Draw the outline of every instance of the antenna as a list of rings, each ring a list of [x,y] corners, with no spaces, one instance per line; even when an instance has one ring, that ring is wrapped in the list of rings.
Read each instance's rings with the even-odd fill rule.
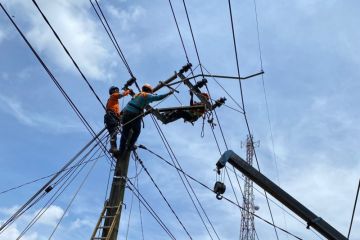
[[[240,240],[255,240],[255,230],[254,217],[253,213],[260,208],[254,205],[253,182],[245,175],[244,192],[243,201],[241,213],[241,221],[240,236]],[[252,135],[248,135],[246,142],[246,162],[252,166],[253,159],[254,153],[254,147],[258,147],[261,143],[258,141],[253,143],[253,139]],[[244,143],[241,143],[242,148]]]

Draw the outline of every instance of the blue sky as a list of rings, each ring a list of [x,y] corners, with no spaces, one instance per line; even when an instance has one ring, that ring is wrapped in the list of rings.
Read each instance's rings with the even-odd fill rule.
[[[329,0],[268,1],[258,0],[257,5],[264,74],[264,83],[260,76],[243,82],[244,97],[247,115],[254,138],[261,141],[257,153],[262,172],[300,201],[343,233],[347,234],[360,171],[358,144],[360,112],[357,107],[359,100],[360,34],[358,30],[360,2]],[[92,138],[3,13],[0,13],[0,120],[1,126],[0,143],[0,191],[55,172]],[[100,1],[102,5],[130,66],[141,84],[148,83],[155,85],[158,81],[165,80],[187,62],[167,1]],[[84,0],[38,1],[38,3],[104,103],[110,85],[123,85],[129,76],[91,8],[89,1]],[[96,131],[103,129],[103,110],[84,82],[39,14],[31,1],[15,0],[1,0],[5,6],[67,92]],[[187,1],[188,9],[202,64],[213,74],[236,75],[236,68],[227,1]],[[162,128],[185,171],[211,187],[215,181],[214,165],[219,156],[209,125],[205,125],[205,137],[201,138],[201,122],[192,125],[178,121]],[[106,159],[100,159],[60,226],[53,239],[89,239],[103,204],[109,168]],[[175,170],[143,151],[139,151],[140,156],[186,226],[195,239],[210,239],[196,214]],[[242,77],[261,70],[253,0],[233,2],[234,21]],[[218,201],[211,193],[197,185],[192,184],[222,240],[239,238],[240,212],[233,206],[224,201]],[[240,147],[247,134],[243,115],[223,106],[218,112],[229,148],[244,157],[246,152]],[[47,239],[80,183],[80,177],[23,239]],[[177,239],[187,239],[185,234],[143,171],[139,176],[140,190],[167,223]],[[0,195],[0,221],[6,220],[15,209],[20,206],[46,182],[37,183]],[[305,239],[319,238],[275,205],[271,204],[276,224]],[[169,159],[151,119],[147,117],[138,142]],[[196,67],[197,61],[181,0],[173,2],[190,60]],[[167,239],[166,234],[142,207],[145,239]],[[40,206],[36,206],[1,235],[0,239],[15,239]],[[135,200],[129,230],[129,239],[141,239],[139,211]],[[256,219],[256,229],[260,239],[276,239],[273,228]],[[235,99],[240,102],[239,84],[234,80],[218,80]],[[132,193],[126,192],[126,208],[120,230],[120,236],[125,237]],[[255,191],[256,204],[261,207],[257,214],[270,220],[264,196]],[[227,95],[209,78],[209,89],[214,99]],[[353,226],[352,239],[360,239],[360,218],[357,210]],[[187,87],[181,85],[178,97],[185,106],[189,99]],[[273,150],[263,86],[266,90],[274,145]],[[160,106],[175,106],[179,104],[173,96]],[[221,151],[226,151],[217,126],[215,131],[220,142]],[[234,199],[227,179],[227,196]],[[129,176],[135,176],[135,167],[132,161]],[[279,239],[292,239],[284,234],[279,232]],[[237,108],[235,104],[228,98],[227,105]]]

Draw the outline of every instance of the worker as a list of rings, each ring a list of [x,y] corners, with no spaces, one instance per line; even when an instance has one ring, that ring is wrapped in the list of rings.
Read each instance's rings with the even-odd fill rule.
[[[142,86],[142,91],[134,96],[128,103],[124,108],[122,117],[121,122],[123,126],[122,137],[121,135],[119,154],[120,156],[124,153],[130,132],[132,129],[132,135],[129,141],[129,148],[131,149],[134,145],[137,139],[140,134],[141,128],[141,123],[143,115],[143,111],[148,104],[155,101],[159,101],[172,94],[175,91],[170,91],[169,93],[161,95],[157,95],[153,94],[153,89],[150,84],[146,84]]]
[[[199,106],[200,108],[185,110],[179,109],[163,114],[164,119],[163,123],[166,124],[177,120],[181,118],[183,118],[185,122],[186,121],[192,123],[199,119],[206,112],[206,108],[204,103],[200,102],[194,102],[193,99],[193,94],[190,90],[190,106]],[[208,94],[206,93],[201,93],[201,94],[205,99],[207,101],[210,99]]]
[[[119,88],[115,86],[111,86],[109,89],[109,99],[107,100],[106,109],[106,113],[104,117],[104,122],[109,133],[110,137],[110,148],[109,152],[113,154],[117,152],[117,135],[118,129],[120,122],[120,112],[119,99],[132,93],[132,90],[126,90],[121,93],[119,92]]]

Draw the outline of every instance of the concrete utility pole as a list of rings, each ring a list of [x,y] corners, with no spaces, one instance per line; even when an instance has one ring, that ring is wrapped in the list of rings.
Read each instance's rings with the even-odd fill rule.
[[[127,175],[131,150],[126,150],[122,156],[116,156],[117,161],[116,163],[113,180],[111,188],[109,200],[106,204],[114,208],[107,209],[104,222],[104,228],[102,232],[102,237],[109,240],[116,240],[117,238],[119,225],[123,202]],[[113,230],[110,233],[110,237],[108,237],[108,233],[109,229],[105,227],[110,227],[113,221],[115,221]],[[120,207],[117,214],[117,210],[116,206]],[[113,219],[111,218],[116,217]]]
[[[91,240],[116,240],[118,235],[123,203],[126,184],[130,156],[132,147],[126,147],[124,152],[121,156],[117,155],[113,156],[117,159],[113,179],[109,198],[106,202],[103,210],[96,226],[92,235]],[[159,82],[159,84],[153,88],[153,92],[158,90],[165,86],[171,89],[173,88],[169,85],[179,76],[183,76],[183,73],[187,71],[191,68],[191,64],[184,65],[178,73],[176,72],[168,79],[163,82]],[[131,140],[132,134],[132,130],[127,138]],[[99,233],[101,236],[95,236]],[[136,81],[131,79],[128,81]],[[145,108],[148,109],[152,108]]]
[[[241,221],[240,236],[240,240],[255,240],[255,230],[254,217],[253,213],[255,212],[254,200],[253,187],[253,181],[244,174],[245,179],[244,188],[244,192],[242,208],[241,213]],[[252,139],[252,135],[248,135],[246,143],[246,162],[252,167],[254,152],[254,147]]]

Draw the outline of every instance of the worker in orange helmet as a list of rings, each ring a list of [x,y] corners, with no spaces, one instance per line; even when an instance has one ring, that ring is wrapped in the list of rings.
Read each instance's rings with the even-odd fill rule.
[[[115,86],[111,86],[109,89],[109,95],[110,95],[107,101],[106,108],[106,113],[104,117],[104,122],[109,133],[110,137],[110,148],[109,152],[114,153],[118,152],[117,151],[117,136],[118,128],[120,124],[120,110],[119,99],[132,93],[132,90],[126,90],[121,93],[119,92],[119,88]]]
[[[131,129],[133,133],[130,140],[129,138],[129,148],[133,147],[141,131],[141,123],[143,115],[143,111],[148,104],[155,101],[159,101],[172,94],[175,91],[170,91],[169,93],[160,95],[153,94],[153,89],[150,84],[146,84],[142,86],[142,91],[134,96],[128,103],[124,108],[122,117],[121,122],[123,125],[123,129],[121,137],[120,144],[119,154],[120,156],[124,153],[126,145]]]

